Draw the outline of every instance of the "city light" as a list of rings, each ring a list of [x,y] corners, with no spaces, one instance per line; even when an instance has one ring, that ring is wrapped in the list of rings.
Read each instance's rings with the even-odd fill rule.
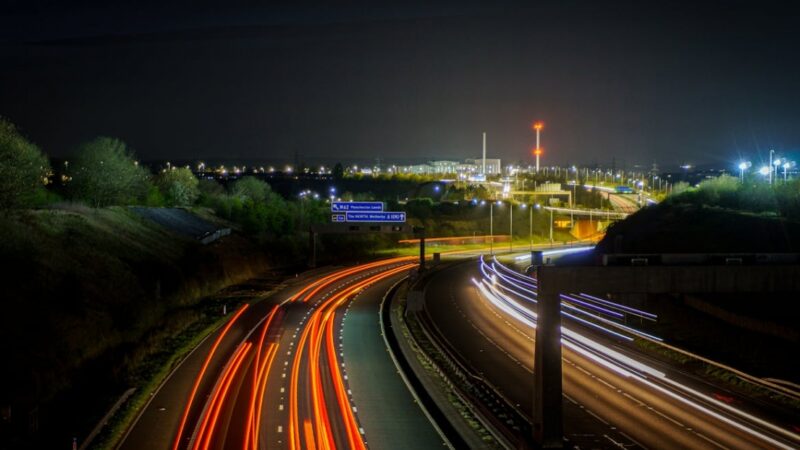
[[[771,172],[771,168],[767,166],[763,166],[759,169],[759,173],[764,176],[768,176]]]

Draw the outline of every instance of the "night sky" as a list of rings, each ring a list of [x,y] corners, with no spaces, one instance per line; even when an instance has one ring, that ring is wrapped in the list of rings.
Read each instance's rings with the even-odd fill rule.
[[[592,163],[625,165],[658,163],[665,168],[689,161],[729,167],[743,155],[757,163],[770,149],[800,153],[800,14],[786,2],[631,2],[445,3],[271,3],[197,3],[64,1],[7,1],[0,16],[0,114],[14,122],[50,156],[67,156],[77,143],[101,134],[125,139],[141,158],[205,159],[220,158],[292,160],[296,151],[306,160],[434,158],[461,159],[480,155],[482,130],[488,132],[490,156],[527,163],[534,140],[531,122],[544,120],[545,163]]]

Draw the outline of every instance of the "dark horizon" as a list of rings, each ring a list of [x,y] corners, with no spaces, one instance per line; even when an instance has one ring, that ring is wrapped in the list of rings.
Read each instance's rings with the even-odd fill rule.
[[[798,39],[797,12],[779,3],[716,2],[643,5],[633,2],[594,4],[543,2],[536,6],[459,4],[324,7],[281,5],[258,7],[175,4],[132,6],[88,2],[29,6],[19,2],[1,20],[0,46],[7,66],[0,74],[0,111],[52,157],[67,157],[78,143],[101,134],[124,139],[141,159],[253,159],[293,161],[295,152],[309,159],[373,160],[377,157],[464,159],[480,155],[482,130],[488,133],[489,155],[508,161],[525,161],[535,140],[529,125],[535,120],[545,121],[543,164],[610,164],[613,157],[628,164],[673,167],[686,162],[728,167],[743,156],[757,163],[771,147],[782,154],[800,149],[800,86],[795,82],[800,64],[793,56]]]

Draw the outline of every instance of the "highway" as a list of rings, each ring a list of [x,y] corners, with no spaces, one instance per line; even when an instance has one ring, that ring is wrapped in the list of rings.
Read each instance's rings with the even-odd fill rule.
[[[403,383],[383,345],[378,319],[378,307],[387,289],[416,266],[414,258],[403,257],[384,260],[313,276],[260,302],[244,306],[234,314],[224,327],[212,335],[186,359],[158,391],[122,444],[121,448],[210,449],[234,448],[255,449],[296,449],[365,448],[371,435],[376,437],[370,448],[442,448],[443,441]],[[344,321],[347,308],[354,299],[365,304],[354,308],[353,319]],[[367,365],[361,358],[362,351],[374,355]],[[385,376],[375,379],[376,372]],[[396,414],[400,420],[390,420]]]
[[[619,342],[636,332],[601,323],[617,335],[605,331],[589,332],[593,325],[578,325],[571,319],[564,322],[562,345],[565,409],[565,433],[571,444],[582,447],[669,448],[796,448],[800,443],[800,437],[785,424],[777,425],[753,416],[749,412],[724,403],[707,394],[701,382],[662,364],[633,353]],[[535,313],[535,281],[514,275],[490,262],[482,269],[476,261],[447,268],[429,282],[426,293],[426,310],[441,335],[454,350],[509,401],[530,418],[533,398],[532,384]],[[579,318],[589,318],[589,308],[608,320],[619,308],[582,298],[566,301],[572,309],[561,308]],[[591,308],[579,305],[584,299]],[[598,321],[593,319],[585,321],[595,325]]]
[[[627,194],[629,195],[609,193],[608,198],[612,205],[615,210],[628,214],[636,213],[640,208],[635,199],[636,194]]]

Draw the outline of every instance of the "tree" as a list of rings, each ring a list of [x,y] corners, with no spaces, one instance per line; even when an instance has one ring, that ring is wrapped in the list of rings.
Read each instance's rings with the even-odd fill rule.
[[[243,197],[251,200],[255,203],[261,203],[265,202],[269,193],[271,193],[271,188],[267,183],[251,176],[246,176],[235,182],[232,188],[232,194],[239,197]]]
[[[72,180],[69,187],[73,197],[84,200],[96,207],[111,205],[128,204],[146,196],[148,191],[149,175],[135,160],[132,152],[128,150],[126,144],[120,140],[108,137],[100,137],[79,146],[73,165]]]
[[[187,168],[173,168],[159,173],[155,178],[155,183],[165,198],[167,203],[176,206],[189,206],[194,204],[200,194],[199,187],[199,181],[191,171]]]
[[[29,204],[39,191],[43,189],[46,178],[50,171],[49,162],[36,145],[29,141],[19,133],[14,124],[0,117],[0,209],[19,208]]]

